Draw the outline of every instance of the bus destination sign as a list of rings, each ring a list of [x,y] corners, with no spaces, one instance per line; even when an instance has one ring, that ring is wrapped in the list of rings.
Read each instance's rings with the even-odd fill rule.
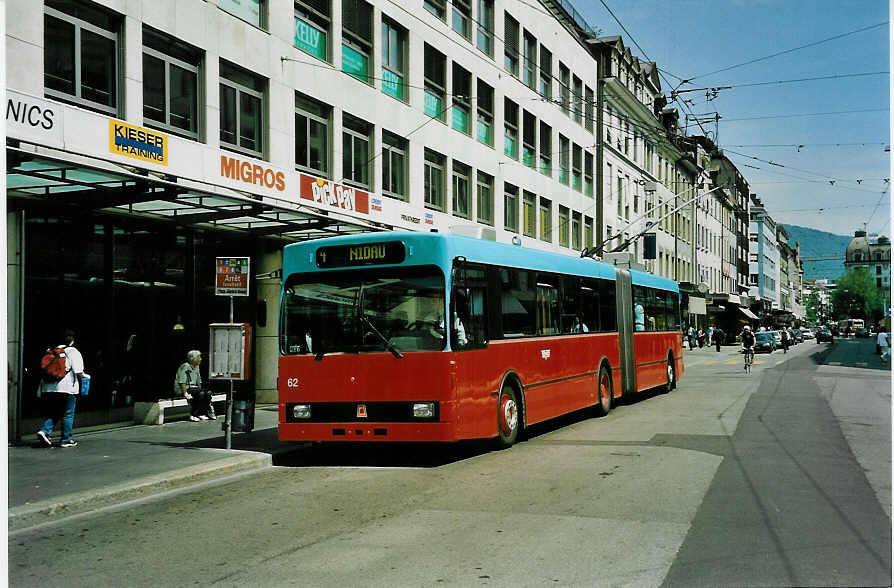
[[[316,262],[318,267],[326,268],[346,267],[401,263],[405,258],[405,248],[401,241],[368,244],[321,247],[316,251]]]

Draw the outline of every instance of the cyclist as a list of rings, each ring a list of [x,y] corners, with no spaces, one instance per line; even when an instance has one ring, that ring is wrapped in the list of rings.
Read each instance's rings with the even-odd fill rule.
[[[745,364],[744,369],[747,371],[754,358],[754,351],[755,339],[754,335],[751,331],[750,326],[745,325],[741,334],[742,344],[745,356]]]

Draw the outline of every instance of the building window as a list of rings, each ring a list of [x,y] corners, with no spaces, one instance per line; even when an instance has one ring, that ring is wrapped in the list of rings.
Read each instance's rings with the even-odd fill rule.
[[[594,188],[593,167],[594,163],[593,154],[584,151],[584,194],[591,197],[594,195]]]
[[[494,89],[480,79],[477,79],[477,140],[486,145],[493,147],[493,119]]]
[[[455,31],[468,40],[471,40],[471,28],[470,24],[472,15],[470,0],[452,0],[453,9],[452,26]]]
[[[578,145],[574,143],[572,154],[573,154],[572,161],[572,188],[578,191],[582,191],[582,148]]]
[[[575,250],[581,250],[581,213],[577,212],[572,212],[572,219],[571,230],[572,248]]]
[[[146,126],[155,127],[183,136],[194,139],[198,139],[198,72],[202,53],[174,39],[144,28],[143,35],[143,113]]]
[[[343,157],[343,168],[342,172],[345,182],[370,190],[372,189],[370,171],[370,148],[372,129],[372,124],[347,113],[343,113],[343,139],[342,143]]]
[[[494,19],[494,11],[493,0],[478,0],[477,48],[490,57],[493,57]]]
[[[584,247],[589,248],[593,246],[594,242],[593,223],[593,219],[585,216],[584,221]]]
[[[606,107],[605,132],[605,142],[611,145],[612,137],[612,131],[614,123],[613,111],[610,105]]]
[[[45,7],[44,24],[44,81],[46,95],[87,108],[115,116],[117,112],[118,80],[118,33],[121,21],[111,13],[89,5],[58,0],[48,0]]]
[[[329,49],[328,42],[331,24],[331,6],[328,0],[297,0],[295,4],[294,22],[295,30],[293,43],[295,47],[309,54],[325,61],[329,60]]]
[[[519,206],[519,196],[518,187],[507,183],[504,186],[504,229],[508,231],[518,232]]]
[[[537,122],[535,116],[527,111],[523,109],[523,130],[522,161],[524,165],[533,168],[535,167],[536,155],[536,128]]]
[[[407,68],[406,60],[407,56],[407,31],[389,19],[383,17],[382,24],[382,91],[387,94],[402,101],[408,101],[408,94],[405,81]]]
[[[263,157],[263,132],[264,122],[263,109],[266,81],[222,61],[220,67],[220,141],[222,147],[245,153],[257,157]]]
[[[569,235],[570,231],[569,222],[570,221],[569,214],[569,210],[567,207],[560,205],[559,208],[558,225],[559,241],[559,245],[563,247],[569,247]]]
[[[476,171],[477,187],[477,221],[484,224],[490,225],[494,225],[494,202],[493,193],[494,177],[479,170]]]
[[[525,236],[536,237],[536,195],[524,190],[523,195],[522,211],[523,215],[523,230]]]
[[[424,175],[425,207],[441,211],[444,210],[445,161],[445,156],[426,148],[424,155],[425,162]]]
[[[537,79],[537,57],[536,53],[537,49],[537,41],[528,31],[524,31],[523,36],[523,65],[522,80],[525,85],[536,91]]]
[[[453,128],[467,134],[471,135],[471,73],[461,67],[457,64],[453,63],[452,79],[453,87],[453,105],[452,124]]]
[[[504,63],[505,70],[517,78],[519,74],[519,23],[506,12],[505,17]]]
[[[342,71],[366,83],[370,83],[370,58],[372,53],[373,41],[372,19],[373,9],[371,5],[361,0],[342,0],[343,31],[342,36]]]
[[[570,159],[570,144],[569,139],[560,134],[559,137],[560,168],[559,173],[559,179],[560,183],[567,185],[569,184]]]
[[[617,216],[620,217],[622,216],[623,199],[623,177],[618,176],[616,180],[616,184],[617,186],[615,195],[617,199]]]
[[[445,0],[423,0],[424,8],[441,20],[445,20],[446,14],[446,5]]]
[[[235,16],[259,28],[264,28],[266,25],[266,0],[220,0],[219,5],[222,9]]]
[[[406,201],[408,200],[407,182],[408,140],[387,131],[383,131],[382,136],[382,190],[385,195]]]
[[[559,64],[560,78],[560,102],[562,110],[565,114],[570,114],[570,70],[565,65],[560,62]]]
[[[446,109],[444,105],[446,92],[446,57],[426,43],[424,49],[424,113],[444,122]]]
[[[552,242],[552,225],[551,218],[552,204],[550,200],[540,197],[540,239],[546,242]]]
[[[551,144],[551,127],[542,121],[540,123],[540,139],[539,162],[539,168],[541,173],[547,176],[551,176],[552,169],[551,166],[551,153],[552,149]]]
[[[296,167],[328,178],[329,168],[329,149],[328,145],[330,133],[331,107],[301,94],[296,94],[295,103],[295,118],[296,134],[295,138],[296,152]]]
[[[456,161],[453,161],[453,168],[452,181],[453,215],[464,218],[470,218],[470,178],[471,170],[469,166]]]
[[[504,153],[513,159],[518,160],[518,105],[507,98],[504,98]]]
[[[573,78],[573,94],[572,98],[573,102],[574,119],[578,124],[582,124],[582,115],[584,111],[583,98],[583,85],[581,79],[575,75]]]
[[[550,51],[541,44],[540,49],[540,75],[539,94],[548,100],[552,100],[552,93],[551,89],[552,81],[552,56]]]
[[[585,128],[592,133],[594,130],[594,118],[593,114],[594,106],[594,93],[592,89],[587,86],[585,89],[585,98],[583,106],[585,115]]]

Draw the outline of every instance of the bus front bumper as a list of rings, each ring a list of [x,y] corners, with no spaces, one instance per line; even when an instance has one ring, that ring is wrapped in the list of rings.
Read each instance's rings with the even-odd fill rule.
[[[380,423],[355,422],[335,423],[310,423],[280,422],[278,428],[280,441],[298,441],[405,442],[450,442],[457,441],[453,424],[440,422]]]

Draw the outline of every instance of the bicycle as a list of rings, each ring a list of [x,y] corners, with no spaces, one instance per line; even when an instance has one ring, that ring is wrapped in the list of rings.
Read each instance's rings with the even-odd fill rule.
[[[746,373],[750,373],[752,366],[754,358],[754,351],[752,347],[746,347],[744,351],[744,369]]]

